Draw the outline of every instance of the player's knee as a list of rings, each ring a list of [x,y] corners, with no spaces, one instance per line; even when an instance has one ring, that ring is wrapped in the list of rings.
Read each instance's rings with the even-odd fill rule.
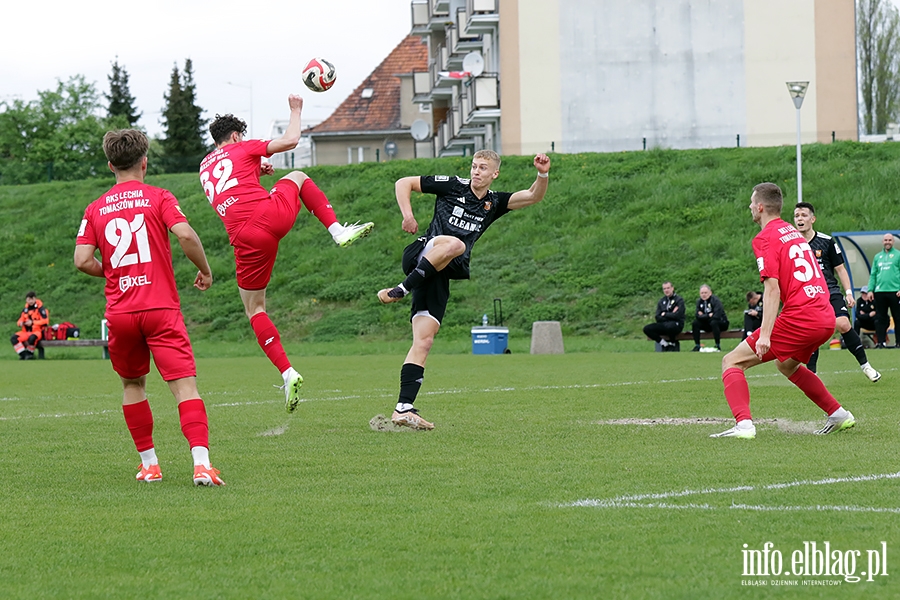
[[[776,361],[776,367],[778,371],[782,374],[787,377],[791,377],[800,367],[800,363],[793,361],[785,361],[787,362]]]
[[[448,250],[452,253],[454,257],[462,255],[465,251],[466,247],[465,243],[461,240],[457,238],[452,238],[452,241],[449,245]]]
[[[16,334],[15,334],[11,336],[10,340],[13,345],[15,345],[19,343],[18,335]]]
[[[728,370],[734,368],[738,368],[742,370],[746,370],[737,351],[738,350],[732,350],[723,356],[722,363],[722,371],[723,373]]]
[[[300,171],[293,171],[289,173],[283,178],[292,180],[298,187],[302,187],[303,183],[310,178],[304,172]]]
[[[422,352],[426,354],[430,352],[434,342],[434,336],[432,335],[431,335],[418,338],[414,341],[414,345],[417,351]]]

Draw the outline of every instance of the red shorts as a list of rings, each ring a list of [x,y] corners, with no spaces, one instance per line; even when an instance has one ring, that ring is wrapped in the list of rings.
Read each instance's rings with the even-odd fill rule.
[[[260,201],[253,215],[232,240],[236,266],[236,277],[239,288],[246,290],[260,290],[266,288],[270,280],[277,253],[279,242],[293,227],[301,206],[298,186],[291,179],[280,179],[272,189],[268,199]]]
[[[136,379],[149,373],[151,351],[156,366],[162,377],[166,382],[183,378],[196,376],[196,369],[191,347],[181,312],[176,309],[158,309],[141,312],[106,315],[109,331],[109,353],[113,368],[117,374],[126,379]]]
[[[786,320],[780,315],[776,318],[771,338],[771,346],[769,351],[762,357],[763,363],[776,359],[782,362],[790,358],[806,364],[814,352],[831,338],[836,328],[833,321],[827,324],[817,325],[799,324]],[[750,347],[755,352],[761,329],[756,329],[746,340]]]

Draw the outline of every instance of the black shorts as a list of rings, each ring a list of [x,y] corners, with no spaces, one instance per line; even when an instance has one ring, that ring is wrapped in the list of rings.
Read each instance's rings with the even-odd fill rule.
[[[843,296],[839,293],[832,293],[830,296],[830,302],[833,308],[836,318],[843,317],[849,318],[850,314]]]
[[[442,322],[450,295],[449,283],[451,274],[445,269],[428,279],[424,287],[412,290],[411,319],[419,312],[427,311],[438,323]],[[405,275],[409,275],[418,263],[418,257],[429,241],[428,237],[420,237],[405,248],[402,257],[402,268]]]

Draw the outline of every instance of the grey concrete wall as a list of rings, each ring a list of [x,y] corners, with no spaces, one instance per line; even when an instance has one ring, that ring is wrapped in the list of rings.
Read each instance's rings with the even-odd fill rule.
[[[743,0],[559,0],[562,141],[557,141],[557,149],[566,152],[636,150],[642,148],[642,138],[646,136],[648,147],[696,148],[734,146],[736,134],[746,131],[746,107]]]

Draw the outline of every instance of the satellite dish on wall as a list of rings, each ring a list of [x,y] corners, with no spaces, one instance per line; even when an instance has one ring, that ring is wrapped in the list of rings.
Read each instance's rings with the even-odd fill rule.
[[[384,146],[386,156],[390,158],[396,157],[398,153],[398,148],[397,144],[393,141],[388,140]]]
[[[481,54],[473,51],[465,55],[462,64],[463,71],[469,72],[471,77],[479,77],[484,71],[484,60]]]
[[[424,141],[430,137],[430,127],[426,121],[422,119],[417,119],[411,124],[410,131],[412,137],[417,141]]]

